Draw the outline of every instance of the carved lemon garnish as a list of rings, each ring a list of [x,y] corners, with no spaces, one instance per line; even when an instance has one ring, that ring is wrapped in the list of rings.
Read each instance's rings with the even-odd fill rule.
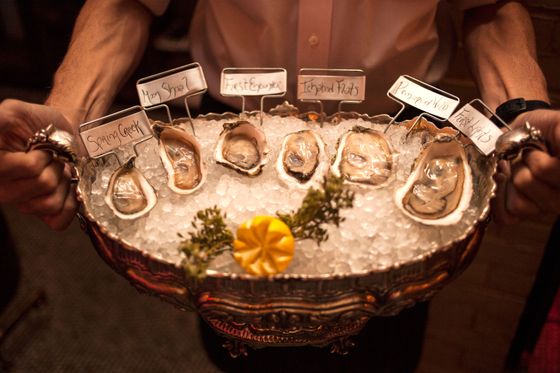
[[[237,231],[237,237],[234,241],[234,250],[233,255],[236,260],[248,273],[256,275],[269,275],[278,273],[284,271],[291,261],[294,253],[294,238],[288,226],[283,222],[277,218],[270,216],[256,216],[240,225]]]

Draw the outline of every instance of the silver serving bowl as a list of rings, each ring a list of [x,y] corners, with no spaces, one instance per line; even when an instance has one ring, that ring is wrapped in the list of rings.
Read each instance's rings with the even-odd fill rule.
[[[72,154],[71,138],[50,127],[35,136],[29,148],[49,149],[75,164],[77,181],[77,194],[80,205],[79,219],[83,230],[87,233],[100,256],[115,270],[141,292],[157,296],[183,310],[195,311],[217,332],[231,340],[226,345],[233,357],[246,352],[246,345],[253,347],[280,346],[325,346],[331,344],[332,352],[345,353],[352,344],[347,338],[358,333],[372,316],[393,315],[418,302],[427,300],[464,270],[475,256],[489,219],[489,203],[494,194],[495,184],[492,177],[496,170],[497,156],[485,157],[472,146],[466,148],[473,175],[474,192],[469,207],[476,209],[476,221],[451,243],[409,261],[397,263],[387,268],[356,274],[312,275],[279,274],[268,278],[241,274],[222,274],[210,271],[203,281],[197,282],[186,276],[180,265],[168,263],[153,257],[126,242],[113,232],[107,231],[93,215],[87,194],[91,188],[92,180],[80,179],[83,163]],[[325,120],[334,121],[344,118],[359,118],[378,122],[389,121],[387,116],[372,117],[355,113],[338,113]],[[298,114],[292,106],[284,105],[271,110],[270,114],[284,116],[288,115],[313,116],[314,113]],[[508,142],[513,137],[515,146],[504,144],[500,154],[506,153],[521,142],[509,133]],[[205,119],[223,119],[233,117],[231,113],[206,115]]]

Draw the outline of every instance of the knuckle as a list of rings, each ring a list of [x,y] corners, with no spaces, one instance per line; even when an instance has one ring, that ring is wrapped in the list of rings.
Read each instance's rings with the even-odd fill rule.
[[[519,198],[513,198],[508,204],[508,212],[516,216],[522,216],[527,215],[528,211],[527,204]]]
[[[512,179],[512,183],[515,188],[519,190],[526,190],[532,185],[533,179],[530,172],[529,173],[527,169],[524,169],[520,170],[514,174]]]
[[[59,181],[57,177],[49,172],[42,172],[37,181],[38,187],[43,191],[49,193],[49,192],[53,192],[57,187],[59,183]]]
[[[41,175],[45,169],[45,167],[43,161],[42,163],[39,157],[28,156],[30,157],[27,157],[27,161],[24,166],[30,173],[32,177],[36,177],[41,176]]]
[[[531,162],[529,167],[532,174],[536,177],[540,179],[546,178],[548,176],[549,172],[546,161],[542,158],[538,157],[540,158],[533,158]]]
[[[44,198],[38,201],[37,200],[36,209],[44,214],[54,214],[59,212],[62,208],[61,204],[60,199],[57,195],[51,195]]]

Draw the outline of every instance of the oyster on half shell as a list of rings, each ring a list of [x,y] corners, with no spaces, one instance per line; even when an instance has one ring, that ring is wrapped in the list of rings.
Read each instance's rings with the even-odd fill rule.
[[[394,154],[391,147],[383,133],[379,131],[359,126],[355,126],[340,138],[337,147],[337,152],[335,160],[331,167],[331,172],[338,177],[343,176],[348,183],[368,186],[377,188],[387,185],[392,179],[394,172]]]
[[[160,157],[168,175],[168,187],[175,192],[181,194],[188,194],[194,192],[202,186],[206,178],[206,168],[202,159],[201,146],[195,137],[179,127],[162,125],[154,125],[154,129],[159,138],[159,149]]]
[[[421,223],[429,225],[449,225],[459,222],[470,201],[473,191],[472,174],[463,145],[452,136],[446,135],[439,135],[424,148],[416,160],[411,173],[405,184],[395,192],[395,201],[398,206],[407,216]]]
[[[215,150],[215,158],[218,163],[231,168],[241,173],[251,176],[259,175],[267,161],[268,148],[265,135],[263,131],[245,120],[234,123],[228,123],[224,124],[224,128],[219,137]]]
[[[321,181],[328,171],[328,158],[325,149],[325,145],[322,139],[317,133],[312,130],[303,130],[286,135],[283,141],[281,148],[276,164],[276,169],[281,180],[290,186],[294,186],[302,188],[307,188]]]
[[[118,217],[122,219],[135,219],[147,213],[155,206],[157,198],[154,190],[144,176],[134,165],[135,157],[131,157],[125,164],[114,171],[110,179],[108,188],[105,197],[105,201],[115,214]]]

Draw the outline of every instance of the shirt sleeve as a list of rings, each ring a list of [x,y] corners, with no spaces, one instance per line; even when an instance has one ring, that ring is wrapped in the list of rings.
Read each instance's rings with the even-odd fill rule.
[[[137,0],[138,2],[142,4],[152,12],[155,16],[159,16],[163,14],[167,8],[169,4],[169,0]]]
[[[463,11],[468,9],[486,5],[495,4],[499,1],[497,0],[448,0],[448,3],[453,7],[459,10]]]

